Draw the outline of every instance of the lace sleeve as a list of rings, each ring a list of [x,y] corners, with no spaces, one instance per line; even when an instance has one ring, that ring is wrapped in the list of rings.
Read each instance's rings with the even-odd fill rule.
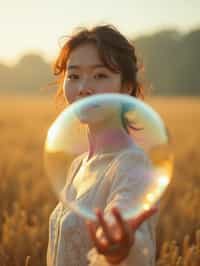
[[[107,202],[107,205],[104,211],[106,216],[110,218],[110,211],[113,207],[117,207],[121,210],[126,209],[131,199],[132,200],[137,199],[140,193],[142,188],[145,184],[144,179],[140,177],[144,173],[144,169],[149,166],[149,162],[142,152],[138,153],[129,153],[120,160],[115,166],[117,171],[112,181],[110,192]],[[157,214],[145,221],[138,229],[135,234],[135,241],[133,245],[127,258],[122,262],[117,265],[122,266],[154,266],[155,264],[156,243],[155,238],[155,233],[157,218]],[[89,266],[106,266],[113,265],[108,263],[106,259],[103,255],[99,254],[95,248],[92,248],[88,254],[88,258],[90,262]]]

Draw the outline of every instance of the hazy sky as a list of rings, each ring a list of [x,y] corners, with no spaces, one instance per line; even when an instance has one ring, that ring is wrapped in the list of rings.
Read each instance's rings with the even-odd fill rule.
[[[166,1],[160,0],[142,0],[138,1],[134,0],[102,0],[100,1],[94,0],[17,0],[0,0],[0,61],[9,63],[15,61],[23,54],[29,52],[38,52],[47,57],[54,57],[58,51],[58,41],[60,36],[70,34],[73,28],[77,26],[88,25],[92,25],[101,22],[111,23],[118,27],[125,35],[136,37],[143,34],[150,33],[163,28],[175,28],[182,31],[187,31],[195,28],[200,27],[200,0],[170,0]]]

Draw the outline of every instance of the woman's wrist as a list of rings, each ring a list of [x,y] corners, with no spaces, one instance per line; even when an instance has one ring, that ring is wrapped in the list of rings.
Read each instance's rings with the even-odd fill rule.
[[[109,263],[114,265],[119,264],[124,261],[124,260],[128,258],[130,251],[134,244],[133,237],[130,237],[130,241],[129,241],[130,243],[128,247],[126,246],[120,250],[116,248],[116,253],[111,255],[105,255],[105,257],[108,263]]]
[[[105,256],[106,259],[109,264],[111,264],[116,265],[121,263],[122,262],[128,257],[130,249],[128,252],[123,254],[124,255],[114,256]]]

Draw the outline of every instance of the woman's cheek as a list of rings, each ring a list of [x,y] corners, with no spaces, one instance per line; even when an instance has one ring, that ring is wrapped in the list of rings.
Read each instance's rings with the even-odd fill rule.
[[[108,92],[115,93],[120,91],[120,81],[119,83],[118,79],[111,79],[113,80],[108,80],[108,82],[105,82],[104,87],[105,92]]]
[[[106,84],[102,85],[100,91],[103,92],[111,93],[115,93],[120,91],[120,88],[118,84],[108,84],[104,83]]]
[[[75,101],[77,95],[76,94],[76,89],[72,86],[66,82],[65,84],[64,82],[64,95],[66,99],[70,104]]]
[[[98,93],[102,93],[112,91],[112,87],[110,82],[102,81],[103,82],[98,82],[100,83],[96,84],[95,88],[96,86],[96,92]]]

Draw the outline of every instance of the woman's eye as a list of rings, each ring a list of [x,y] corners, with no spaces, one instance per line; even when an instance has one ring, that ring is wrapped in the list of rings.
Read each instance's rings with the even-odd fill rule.
[[[109,77],[105,74],[101,73],[100,73],[95,75],[95,79],[100,79]]]
[[[68,77],[69,80],[74,80],[79,78],[80,77],[76,74],[72,74],[68,75]]]

